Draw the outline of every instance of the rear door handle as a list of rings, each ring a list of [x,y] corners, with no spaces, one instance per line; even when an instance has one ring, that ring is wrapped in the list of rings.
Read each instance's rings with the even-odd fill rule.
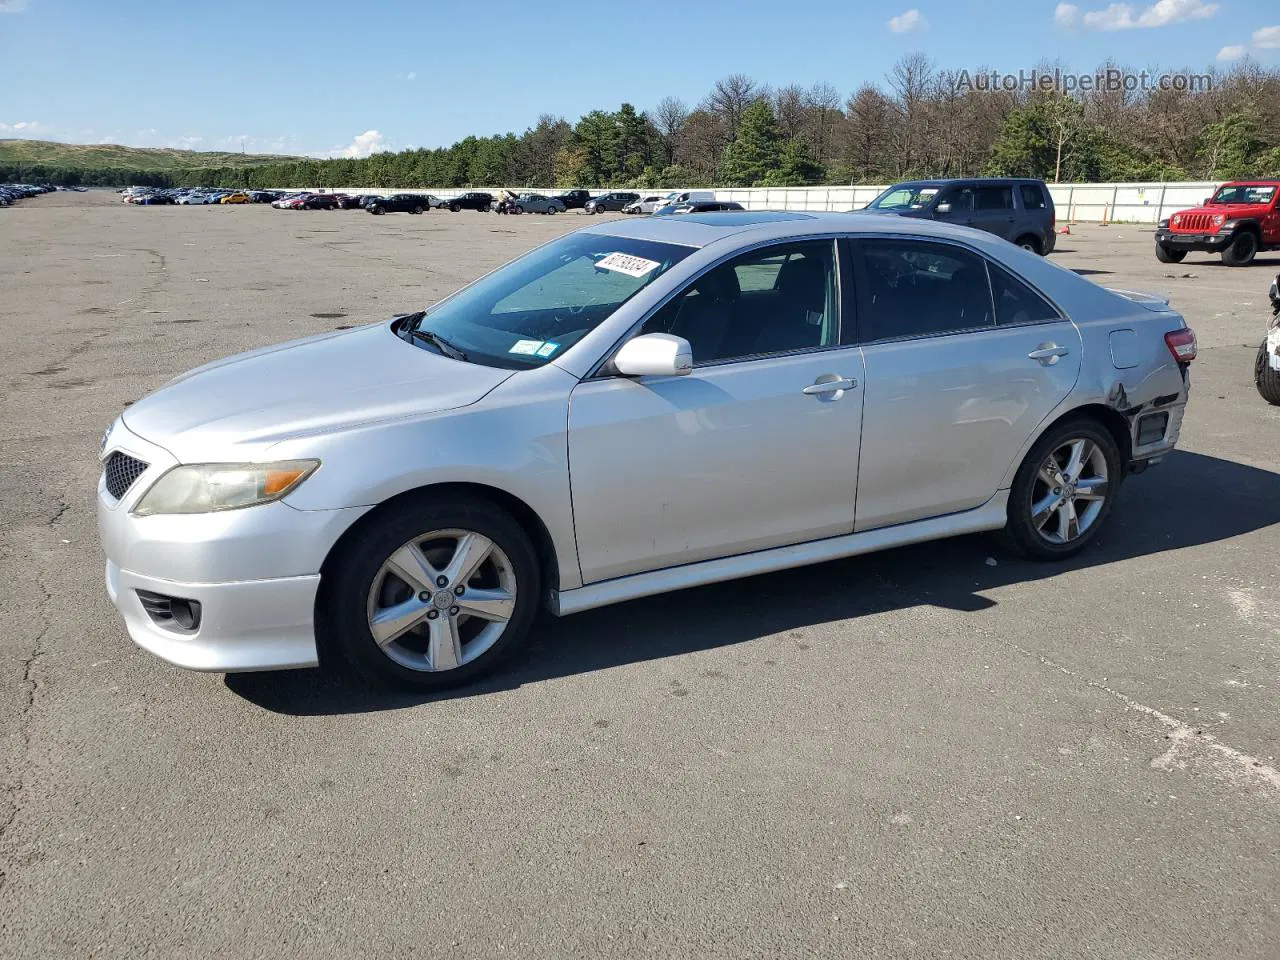
[[[1027,355],[1029,359],[1036,360],[1047,366],[1055,364],[1059,358],[1069,353],[1068,348],[1051,343],[1045,343]]]
[[[803,388],[803,393],[807,395],[825,395],[839,393],[856,388],[857,380],[831,375],[831,379],[820,379],[816,382]]]

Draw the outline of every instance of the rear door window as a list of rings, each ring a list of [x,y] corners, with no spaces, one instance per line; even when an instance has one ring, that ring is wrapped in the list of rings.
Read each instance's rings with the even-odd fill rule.
[[[1012,187],[1007,186],[983,186],[976,189],[975,208],[979,210],[1004,210],[1013,209]]]
[[[1060,319],[1060,312],[1041,296],[1006,270],[988,261],[988,266],[996,312],[996,323],[1002,326],[1046,322]]]
[[[994,309],[984,259],[973,253],[953,245],[911,240],[865,240],[856,245],[855,266],[860,275],[857,280],[860,331],[864,341],[919,337],[994,327]]]

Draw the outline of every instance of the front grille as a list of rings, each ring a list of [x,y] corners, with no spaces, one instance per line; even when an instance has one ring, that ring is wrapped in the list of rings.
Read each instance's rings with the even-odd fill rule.
[[[1208,231],[1214,228],[1213,215],[1205,213],[1185,213],[1180,216],[1179,221],[1175,226],[1176,230],[1182,232],[1201,232]]]
[[[108,493],[116,500],[120,500],[147,468],[148,464],[129,455],[117,451],[110,454],[105,463],[105,485]]]

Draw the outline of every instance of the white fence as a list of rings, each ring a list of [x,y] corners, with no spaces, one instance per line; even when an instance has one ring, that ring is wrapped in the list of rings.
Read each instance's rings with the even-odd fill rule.
[[[1217,188],[1217,182],[1050,184],[1058,221],[1062,223],[1070,221],[1097,222],[1104,220],[1129,223],[1154,224],[1176,210],[1197,206]],[[748,210],[785,210],[819,212],[844,212],[863,208],[886,187],[876,185],[774,188],[712,188],[717,199],[740,202]],[[458,189],[403,188],[403,192],[431,193],[448,200],[469,190]],[[331,192],[369,194],[401,192],[399,188],[363,188],[341,191],[337,188],[326,188]],[[642,195],[665,194],[668,190],[633,191]],[[497,194],[500,188],[468,188]],[[547,189],[536,192],[550,195],[558,191]]]

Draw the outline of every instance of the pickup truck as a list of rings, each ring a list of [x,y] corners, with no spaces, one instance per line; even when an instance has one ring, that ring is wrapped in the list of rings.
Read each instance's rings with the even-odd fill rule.
[[[1223,185],[1198,208],[1179,211],[1159,224],[1155,236],[1156,258],[1163,263],[1180,263],[1189,251],[1219,252],[1224,263],[1230,266],[1245,266],[1252,262],[1257,253],[1280,248],[1280,180],[1231,181]]]

